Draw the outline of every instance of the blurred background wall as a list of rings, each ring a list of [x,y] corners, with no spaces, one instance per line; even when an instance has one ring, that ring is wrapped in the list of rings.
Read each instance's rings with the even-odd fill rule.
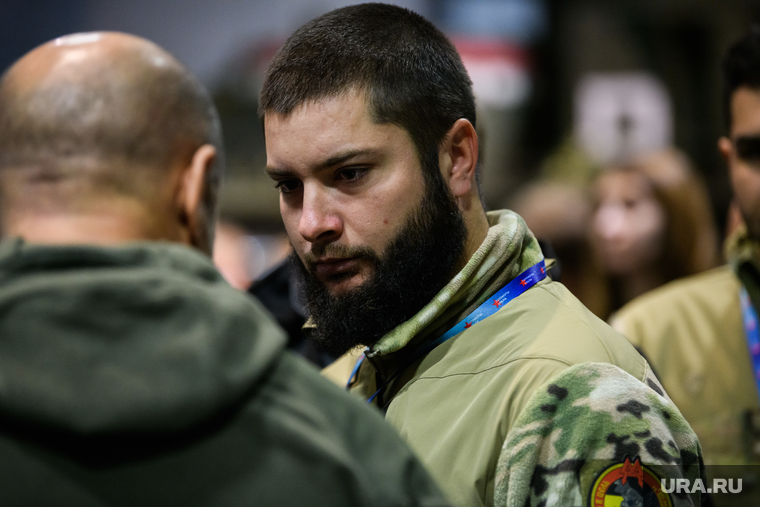
[[[526,184],[541,178],[583,187],[599,168],[639,153],[675,145],[685,152],[709,186],[712,208],[719,226],[724,224],[730,195],[725,170],[714,146],[723,129],[720,94],[719,62],[724,49],[754,21],[760,21],[760,0],[617,0],[410,0],[397,2],[428,17],[454,39],[474,81],[479,110],[479,131],[484,140],[483,164],[487,204],[494,209],[514,202]],[[256,115],[256,99],[263,72],[271,56],[290,33],[306,21],[333,8],[355,2],[332,0],[0,0],[0,70],[35,46],[64,33],[92,30],[119,30],[147,37],[175,54],[192,69],[213,92],[223,118],[230,167],[222,194],[222,218],[244,228],[258,244],[252,248],[250,278],[255,278],[274,261],[265,257],[283,255],[276,192],[263,172],[265,160],[262,131]]]

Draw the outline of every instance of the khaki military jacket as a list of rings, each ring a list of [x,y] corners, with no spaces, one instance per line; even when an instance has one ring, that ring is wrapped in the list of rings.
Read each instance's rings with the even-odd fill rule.
[[[705,464],[737,464],[760,461],[749,443],[751,439],[751,415],[760,412],[760,401],[753,375],[740,306],[739,292],[742,285],[734,270],[740,264],[751,273],[756,271],[752,264],[740,259],[738,244],[744,233],[740,231],[727,245],[734,267],[727,265],[710,271],[673,282],[634,300],[612,317],[611,324],[644,353],[673,400],[698,436],[703,448]]]
[[[403,372],[373,403],[386,410],[386,419],[399,430],[456,505],[539,505],[551,498],[553,505],[588,505],[590,494],[607,494],[594,483],[611,467],[631,463],[656,469],[658,465],[677,465],[669,470],[659,469],[659,476],[685,473],[679,466],[684,461],[696,464],[700,452],[696,438],[664,391],[642,356],[621,336],[590,313],[562,284],[545,279],[491,316],[440,345]],[[492,283],[465,284],[465,290],[447,288],[416,316],[427,320],[414,323],[404,346],[397,330],[391,333],[392,347],[385,338],[368,351],[351,385],[352,392],[369,399],[381,382],[404,364],[410,349],[417,347],[421,336],[437,337],[495,292]],[[500,278],[498,285],[510,279],[541,258],[540,249],[520,218],[510,212],[493,212],[488,215],[492,226],[470,275],[460,273],[453,281]],[[344,384],[356,360],[356,354],[344,356],[324,374]],[[463,300],[467,309],[452,315],[447,311]],[[673,499],[673,505],[691,505],[691,499]],[[699,466],[691,466],[688,473],[699,475]],[[447,301],[436,309],[436,301]]]

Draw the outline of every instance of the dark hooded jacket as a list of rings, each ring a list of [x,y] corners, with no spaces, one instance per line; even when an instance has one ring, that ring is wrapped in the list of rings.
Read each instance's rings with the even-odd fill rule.
[[[8,239],[0,244],[0,505],[89,506],[181,505],[280,506],[442,505],[446,503],[425,470],[382,418],[319,376],[310,366],[284,351],[285,335],[255,301],[227,285],[206,257],[186,247],[160,243],[135,243],[120,247],[39,246]]]

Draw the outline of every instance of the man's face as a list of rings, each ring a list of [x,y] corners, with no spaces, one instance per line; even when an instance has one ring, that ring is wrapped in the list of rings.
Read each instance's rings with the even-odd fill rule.
[[[338,356],[358,344],[372,345],[389,331],[413,316],[448,282],[463,252],[467,232],[462,215],[437,166],[437,158],[425,163],[426,179],[414,145],[404,130],[392,125],[378,125],[370,122],[362,97],[350,95],[304,105],[285,118],[277,116],[265,118],[269,173],[281,190],[281,211],[294,251],[294,262],[306,290],[308,308],[317,325],[313,339],[322,348]]]
[[[417,152],[406,131],[395,125],[372,123],[367,112],[363,95],[351,93],[302,105],[287,116],[269,114],[265,116],[267,171],[280,189],[280,209],[287,232],[295,251],[308,270],[336,296],[364,283],[371,276],[372,264],[365,256],[369,251],[382,256],[387,246],[422,201],[425,183]]]
[[[760,241],[760,89],[745,87],[740,87],[733,94],[731,104],[732,121],[729,138],[721,138],[719,145],[720,150],[728,162],[734,195],[746,223],[750,236]]]

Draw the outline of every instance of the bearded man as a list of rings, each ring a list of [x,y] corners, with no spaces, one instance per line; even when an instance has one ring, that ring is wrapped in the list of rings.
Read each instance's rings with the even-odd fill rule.
[[[543,253],[520,217],[509,211],[485,212],[477,187],[478,141],[475,129],[475,107],[470,80],[454,47],[429,21],[406,9],[384,4],[360,4],[333,11],[304,25],[290,37],[271,62],[260,97],[260,111],[266,129],[267,171],[280,191],[280,211],[306,288],[315,340],[335,354],[344,354],[360,345],[368,348],[359,359],[349,352],[330,368],[330,375],[385,412],[387,419],[412,446],[456,505],[477,505],[578,505],[614,495],[613,483],[635,495],[657,495],[658,476],[700,477],[699,444],[643,359],[625,339],[595,317],[560,284],[546,278]],[[672,497],[674,504],[691,505],[691,497]],[[625,480],[630,471],[642,480]]]

